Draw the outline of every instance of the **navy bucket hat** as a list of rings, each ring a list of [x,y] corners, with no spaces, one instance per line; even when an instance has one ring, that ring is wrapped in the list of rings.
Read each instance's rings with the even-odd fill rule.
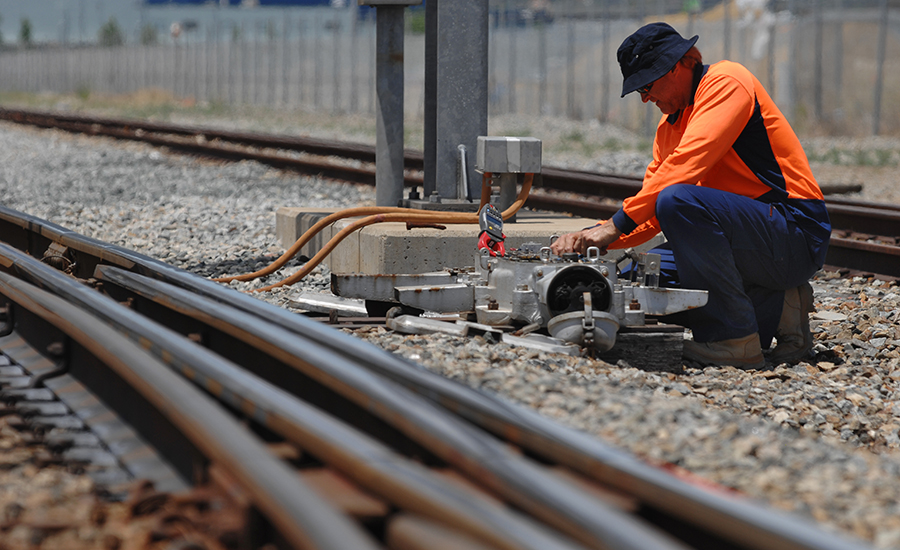
[[[666,23],[658,22],[643,26],[623,41],[617,52],[617,57],[624,79],[621,97],[653,82],[667,73],[696,43],[699,36],[688,39],[683,38],[676,30]]]

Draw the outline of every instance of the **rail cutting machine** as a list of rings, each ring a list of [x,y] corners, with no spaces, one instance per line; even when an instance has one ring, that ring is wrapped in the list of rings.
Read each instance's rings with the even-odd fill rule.
[[[663,288],[658,287],[660,263],[659,254],[627,252],[622,259],[631,259],[633,268],[627,278],[618,276],[616,260],[601,256],[598,249],[592,247],[585,258],[573,253],[559,257],[551,254],[550,248],[539,243],[528,243],[502,256],[492,256],[486,251],[476,256],[476,266],[433,273],[397,275],[332,274],[332,291],[339,296],[394,303],[411,311],[446,313],[469,313],[481,325],[519,329],[520,333],[544,328],[553,337],[601,352],[609,350],[615,345],[617,332],[624,327],[641,327],[647,325],[647,316],[662,316],[704,306],[707,300],[707,291]]]
[[[659,288],[660,258],[658,254],[629,251],[619,258],[603,257],[597,248],[588,249],[586,257],[573,253],[557,256],[551,253],[550,242],[528,242],[516,249],[506,249],[503,245],[503,222],[498,209],[487,203],[480,214],[481,230],[474,266],[420,274],[332,274],[332,292],[338,296],[396,305],[414,312],[463,313],[481,326],[512,328],[521,334],[544,329],[554,338],[600,352],[613,349],[619,329],[647,326],[647,316],[663,316],[703,306],[707,300],[707,291]],[[479,137],[476,169],[484,174],[489,172],[501,181],[501,210],[505,196],[514,197],[515,172],[540,172],[540,141],[532,139]],[[620,277],[618,265],[631,259],[631,267],[627,277]]]

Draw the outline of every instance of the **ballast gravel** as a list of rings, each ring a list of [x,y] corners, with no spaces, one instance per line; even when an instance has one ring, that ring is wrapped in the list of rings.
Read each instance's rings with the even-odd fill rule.
[[[683,374],[647,372],[626,363],[613,365],[594,359],[565,356],[444,335],[406,336],[376,327],[350,333],[452,379],[534,409],[565,424],[581,429],[653,462],[672,464],[782,510],[798,513],[828,529],[859,537],[879,548],[900,548],[900,287],[893,283],[820,272],[813,282],[817,311],[811,323],[816,337],[815,357],[795,365],[772,365],[768,370],[744,372],[733,368],[686,368]],[[280,172],[252,162],[224,163],[188,158],[140,144],[117,142],[1,123],[0,128],[0,196],[3,204],[98,239],[115,243],[206,277],[245,273],[266,266],[284,251],[274,236],[274,214],[279,206],[347,207],[374,204],[374,189]],[[254,295],[284,307],[299,290],[327,291],[329,272],[320,266],[299,285]],[[267,279],[230,285],[242,292],[273,283],[300,269],[300,261],[295,260]],[[621,157],[628,166],[616,166],[612,155],[594,163],[611,171],[628,172],[636,162],[629,156]]]

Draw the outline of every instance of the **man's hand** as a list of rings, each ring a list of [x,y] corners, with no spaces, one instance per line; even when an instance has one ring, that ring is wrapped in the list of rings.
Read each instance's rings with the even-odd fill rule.
[[[622,234],[615,226],[611,220],[608,220],[601,225],[596,226],[577,232],[562,235],[556,242],[551,245],[551,251],[557,255],[561,255],[566,252],[576,252],[584,255],[589,247],[595,247],[599,248],[601,254],[605,254],[608,245],[615,241]]]

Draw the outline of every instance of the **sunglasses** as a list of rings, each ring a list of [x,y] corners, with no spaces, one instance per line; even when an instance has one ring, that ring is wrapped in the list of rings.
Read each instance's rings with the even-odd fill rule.
[[[655,81],[652,82],[635,90],[640,94],[648,94],[651,90]]]

